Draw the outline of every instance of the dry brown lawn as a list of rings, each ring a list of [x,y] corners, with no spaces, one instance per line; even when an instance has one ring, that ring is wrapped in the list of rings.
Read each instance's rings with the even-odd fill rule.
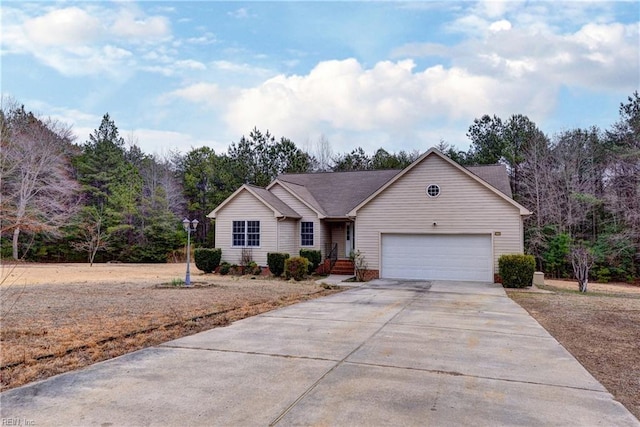
[[[640,286],[624,284],[589,284],[589,293],[579,294],[577,282],[547,280],[541,290],[519,291],[508,291],[509,296],[521,305],[552,335],[597,379],[640,420]]]
[[[184,264],[97,264],[91,267],[85,264],[21,264],[14,266],[0,264],[0,389],[4,390],[206,329],[226,325],[230,322],[286,305],[335,292],[316,285],[314,281],[290,282],[278,279],[207,275],[192,267],[193,288],[173,287],[171,282],[184,278]],[[548,281],[542,290],[508,291],[509,296],[521,305],[566,348],[620,401],[640,419],[640,287],[621,284],[590,284],[588,294],[578,294],[576,282]]]
[[[0,267],[0,389],[4,390],[146,347],[215,327],[226,325],[233,321],[297,302],[337,292],[317,285],[313,280],[297,282],[261,277],[204,274],[192,266],[191,277],[193,288],[171,285],[185,277],[185,264],[94,264],[91,268],[86,264],[5,264]]]

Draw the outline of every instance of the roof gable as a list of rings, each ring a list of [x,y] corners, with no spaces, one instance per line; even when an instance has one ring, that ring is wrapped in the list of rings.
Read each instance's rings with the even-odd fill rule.
[[[301,185],[279,180],[277,177],[267,188],[266,190],[271,191],[277,184],[306,206],[317,214],[319,218],[324,218],[327,216],[324,210],[313,196],[308,190],[307,188]]]
[[[240,193],[243,191],[247,191],[266,206],[273,211],[275,217],[301,218],[301,216],[294,210],[272,193],[263,188],[247,184],[244,184],[211,212],[206,216],[210,218],[215,218],[218,212],[222,209]]]
[[[521,215],[530,215],[531,212],[511,198],[508,194],[490,184],[479,176],[483,172],[476,169],[476,173],[466,169],[440,152],[436,148],[431,148],[413,163],[394,176],[380,188],[352,209],[347,215],[354,217],[357,215],[357,211],[380,194],[387,188],[392,185],[408,172],[414,168],[428,157],[434,155],[445,161],[460,171],[478,182],[513,206],[519,209]],[[497,174],[497,169],[493,169],[491,174]],[[484,176],[491,178],[488,173]],[[511,193],[509,188],[509,194]]]

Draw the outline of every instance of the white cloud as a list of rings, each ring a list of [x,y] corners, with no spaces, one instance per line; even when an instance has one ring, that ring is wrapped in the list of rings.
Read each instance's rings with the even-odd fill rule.
[[[63,50],[58,49],[40,50],[32,52],[33,56],[39,60],[44,64],[56,70],[60,73],[66,76],[83,76],[101,74],[109,76],[113,78],[121,78],[130,72],[125,65],[124,61],[133,57],[132,52],[113,46],[107,45],[99,48],[93,48],[85,46],[70,46]]]
[[[443,28],[453,33],[462,33],[474,37],[482,37],[495,29],[494,24],[503,20],[508,20],[512,27],[527,28],[532,31],[540,32],[561,33],[573,27],[579,27],[589,22],[601,24],[613,22],[612,2],[590,1],[563,1],[559,2],[545,1],[532,2],[521,0],[490,0],[471,3],[456,2],[462,6],[456,19],[446,24]]]
[[[264,76],[272,73],[271,71],[263,68],[257,67],[254,65],[246,63],[237,63],[225,60],[219,60],[211,62],[211,67],[215,69],[230,73],[234,73],[250,75],[257,75]]]
[[[415,58],[427,56],[442,56],[451,58],[454,67],[465,69],[472,76],[486,76],[504,81],[519,81],[520,86],[535,85],[556,90],[562,85],[582,87],[591,90],[628,92],[637,87],[640,70],[640,52],[637,45],[640,34],[638,24],[605,23],[601,24],[589,23],[579,27],[573,32],[558,32],[550,28],[513,26],[504,19],[488,26],[495,31],[487,31],[480,37],[467,38],[454,47],[429,43],[412,43],[395,49],[394,57]]]
[[[133,130],[123,129],[118,129],[120,136],[128,142],[132,140],[139,146],[144,153],[162,155],[166,155],[173,151],[185,153],[189,152],[192,148],[196,148],[206,146],[213,148],[216,152],[226,152],[227,144],[216,140],[196,138],[192,135],[181,132],[142,128]],[[96,122],[98,124],[92,127],[88,126],[74,127],[73,132],[76,137],[76,144],[82,144],[86,142],[99,124],[103,118],[99,117]]]
[[[31,43],[42,46],[70,46],[85,45],[94,41],[102,34],[102,26],[100,20],[90,15],[85,11],[76,7],[71,7],[52,11],[40,16],[26,20],[23,25],[25,35]]]
[[[192,135],[181,132],[151,129],[142,128],[133,130],[120,130],[121,136],[132,136],[143,152],[147,153],[163,155],[169,153],[169,151],[176,150],[183,153],[187,153],[193,148],[205,146],[213,148],[217,152],[225,152],[228,144],[212,139],[203,139],[195,137]]]
[[[171,29],[167,19],[160,16],[147,16],[135,10],[125,3],[119,3],[120,9],[115,10],[98,4],[86,3],[82,7],[76,6],[57,9],[37,4],[31,7],[21,9],[3,6],[2,11],[3,17],[2,42],[3,54],[26,54],[31,55],[42,63],[67,76],[103,75],[114,78],[120,78],[130,74],[138,64],[138,58],[145,58],[146,51],[140,52],[136,45],[142,42],[158,44],[171,39]],[[183,60],[178,66],[202,69],[189,60]],[[171,56],[166,62],[176,62],[175,56]]]
[[[171,92],[161,97],[164,99],[179,98],[193,103],[213,105],[217,105],[221,100],[220,98],[224,96],[222,91],[217,84],[203,83],[197,83]]]
[[[178,60],[175,64],[177,68],[187,69],[194,70],[206,70],[206,65],[198,61],[192,60]]]
[[[480,15],[493,19],[501,17],[508,13],[508,12],[521,7],[525,2],[522,0],[492,0],[486,1],[479,1],[473,9]]]
[[[110,30],[115,36],[130,39],[130,41],[155,41],[164,39],[171,36],[171,31],[169,22],[165,17],[159,16],[153,16],[147,17],[128,9],[122,9],[111,26]]]
[[[545,90],[482,75],[475,75],[462,68],[446,68],[440,65],[421,70],[415,70],[415,64],[409,60],[395,62],[383,61],[367,70],[355,59],[321,62],[305,76],[276,76],[255,87],[243,90],[229,105],[225,118],[232,133],[239,134],[256,126],[261,129],[269,129],[298,141],[305,141],[311,133],[333,128],[334,132],[357,133],[370,136],[376,134],[377,140],[388,139],[396,145],[407,141],[393,141],[401,137],[405,139],[422,132],[438,123],[460,120],[470,123],[474,118],[486,113],[508,114],[526,108],[535,117],[546,113],[551,106],[550,102],[541,102],[539,97],[546,94]]]
[[[51,105],[40,100],[34,99],[20,100],[28,106],[29,110],[33,111],[37,115],[41,115],[40,111],[47,111],[46,116],[52,119],[71,126],[73,133],[76,137],[75,143],[81,144],[86,141],[95,128],[100,122],[102,117],[82,110]]]
[[[207,32],[201,36],[188,38],[186,40],[187,43],[198,45],[206,45],[213,44],[217,42],[216,38],[214,33],[209,32]]]
[[[243,7],[227,13],[229,17],[230,16],[237,19],[246,19],[250,17],[251,17],[250,13],[248,8],[244,7]]]
[[[110,60],[117,61],[123,59],[132,57],[134,55],[129,51],[118,47],[107,45],[102,50],[105,57]]]
[[[640,36],[637,25],[613,24],[587,24],[574,33],[564,34],[539,33],[533,34],[525,30],[512,30],[507,33],[501,32],[492,35],[482,42],[472,42],[459,48],[470,49],[487,54],[492,53],[497,59],[484,64],[478,55],[479,61],[472,60],[463,63],[475,72],[484,74],[495,73],[518,77],[526,77],[540,84],[580,86],[593,90],[605,90],[628,91],[637,86],[640,69],[640,54],[637,47],[637,41]]]
[[[506,31],[510,30],[512,27],[511,23],[507,20],[503,19],[502,20],[496,21],[492,23],[489,27],[489,31],[493,32]]]

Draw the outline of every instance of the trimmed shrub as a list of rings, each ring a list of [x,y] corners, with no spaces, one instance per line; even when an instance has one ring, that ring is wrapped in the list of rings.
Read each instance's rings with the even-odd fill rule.
[[[316,271],[322,260],[321,250],[304,249],[300,249],[299,255],[302,257],[307,259],[310,263],[309,269],[308,273],[311,274]]]
[[[212,273],[220,265],[221,257],[221,248],[196,248],[194,251],[194,259],[196,267],[206,273]]]
[[[299,281],[305,278],[307,274],[309,267],[310,263],[308,259],[303,257],[293,257],[285,260],[285,278],[289,279],[293,278],[294,280]]]
[[[219,274],[224,275],[230,274],[229,273],[232,265],[227,262],[222,262],[220,265]]]
[[[515,254],[508,254],[506,255],[502,255],[499,259],[499,274],[502,279],[503,286],[511,288],[521,288],[531,286],[535,269],[535,259],[533,255]]]
[[[255,275],[260,275],[262,270],[261,269],[259,265],[256,262],[252,261],[244,268],[244,274]]]
[[[282,275],[285,269],[285,260],[289,258],[289,253],[267,253],[267,264],[271,273],[278,277]]]

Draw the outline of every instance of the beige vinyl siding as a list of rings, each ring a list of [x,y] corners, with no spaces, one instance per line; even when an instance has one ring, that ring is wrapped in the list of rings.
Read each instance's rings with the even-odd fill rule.
[[[323,258],[327,257],[329,253],[326,253],[327,245],[329,243],[331,243],[331,227],[330,223],[321,220],[320,237],[320,242],[322,242],[319,248],[321,250]]]
[[[232,222],[242,220],[251,221],[256,220],[260,221],[260,247],[251,247],[253,260],[262,267],[267,265],[266,254],[277,250],[277,221],[272,210],[267,207],[259,200],[247,191],[243,190],[216,214],[216,247],[222,248],[222,260],[234,264],[241,263],[242,248],[232,246]]]
[[[296,245],[296,240],[299,226],[297,219],[287,219],[278,221],[278,245],[277,252],[287,253],[291,256],[295,256],[299,251]]]
[[[326,235],[323,231],[322,225],[317,213],[306,205],[279,184],[276,184],[268,190],[299,214],[302,218],[297,221],[297,228],[295,237],[290,245],[291,249],[290,255],[298,255],[301,245],[301,230],[300,222],[313,222],[314,238],[314,246],[304,246],[308,249],[312,249],[321,250],[324,257],[324,248],[326,240]],[[281,235],[281,245],[285,236]]]
[[[483,234],[492,236],[493,246],[494,269],[497,273],[497,260],[504,253],[521,253],[523,249],[522,221],[518,208],[512,205],[472,178],[437,156],[433,155],[426,158],[357,212],[356,229],[356,246],[364,255],[370,269],[380,269],[380,246],[382,233],[438,234]],[[440,186],[440,196],[430,199],[426,194],[426,188],[432,183]]]

